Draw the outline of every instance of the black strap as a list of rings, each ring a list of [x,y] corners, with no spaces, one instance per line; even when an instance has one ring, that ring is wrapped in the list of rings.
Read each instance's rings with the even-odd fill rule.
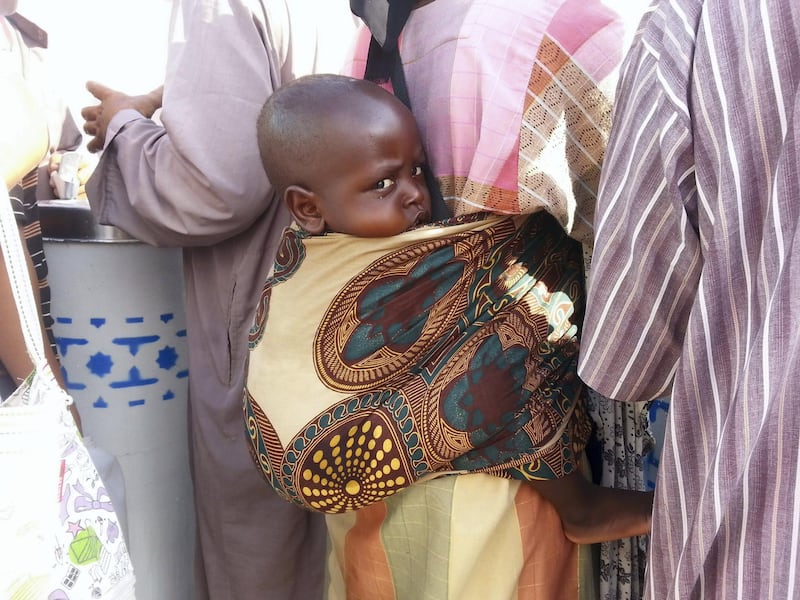
[[[394,94],[411,110],[411,105],[402,62],[398,46],[398,38],[414,4],[414,0],[350,0],[351,11],[363,20],[370,30],[372,36],[368,53],[364,78],[379,83],[391,81]],[[442,197],[438,182],[427,164],[424,169],[424,174],[431,196],[431,204],[432,220],[437,221],[451,217]]]

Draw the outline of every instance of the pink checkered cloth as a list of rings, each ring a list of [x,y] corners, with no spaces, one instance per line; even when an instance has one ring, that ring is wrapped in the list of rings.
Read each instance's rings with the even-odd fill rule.
[[[438,0],[413,11],[400,42],[413,112],[418,120],[433,171],[438,178],[446,204],[456,216],[484,210],[512,214],[549,210],[572,236],[584,242],[591,242],[594,207],[602,158],[610,126],[612,99],[627,34],[627,20],[597,0],[554,0],[526,4],[523,10],[507,0],[475,0],[471,2]],[[370,32],[363,28],[346,72],[352,76],[363,77]]]

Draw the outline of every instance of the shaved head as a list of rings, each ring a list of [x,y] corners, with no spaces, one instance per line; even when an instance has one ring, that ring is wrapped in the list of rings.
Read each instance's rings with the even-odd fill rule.
[[[278,89],[266,102],[260,114],[257,125],[258,145],[264,168],[271,183],[281,195],[290,184],[313,188],[314,167],[337,151],[343,138],[368,129],[370,123],[386,118],[388,111],[407,111],[406,107],[394,96],[373,82],[332,74],[304,76]]]

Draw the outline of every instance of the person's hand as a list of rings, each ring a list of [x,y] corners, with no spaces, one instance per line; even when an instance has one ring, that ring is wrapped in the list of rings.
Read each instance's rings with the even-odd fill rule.
[[[88,157],[83,153],[81,153],[77,171],[78,186],[77,198],[86,198],[85,185],[96,166],[96,161],[90,161]],[[56,197],[59,197],[59,191],[57,188],[54,176],[57,173],[60,166],[62,157],[64,153],[63,151],[56,151],[50,157],[48,167],[48,174],[51,187]]]
[[[103,149],[108,126],[110,122],[119,111],[130,108],[139,111],[145,118],[150,118],[161,105],[163,86],[143,95],[131,96],[112,89],[96,82],[89,81],[86,86],[88,91],[99,100],[99,104],[85,107],[81,110],[81,114],[85,121],[83,129],[86,134],[94,137],[87,145],[87,149],[91,152],[97,152]]]

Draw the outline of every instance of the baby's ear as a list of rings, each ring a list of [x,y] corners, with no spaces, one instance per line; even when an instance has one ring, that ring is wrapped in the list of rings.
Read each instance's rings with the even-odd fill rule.
[[[295,185],[291,185],[284,191],[284,199],[288,208],[298,225],[313,235],[318,235],[325,232],[326,225],[324,219],[318,206],[320,199],[315,193],[301,186]]]

